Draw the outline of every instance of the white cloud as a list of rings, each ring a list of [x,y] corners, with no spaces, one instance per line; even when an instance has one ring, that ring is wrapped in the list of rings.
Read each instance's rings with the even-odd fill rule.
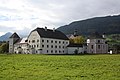
[[[119,14],[120,10],[119,8],[120,2],[120,0],[113,1],[113,0],[76,0],[0,0],[0,28],[3,28],[5,25],[6,30],[4,29],[0,29],[0,33],[1,32],[18,31],[18,32],[23,34],[28,32],[36,27],[41,27],[48,26],[48,28],[56,28],[63,25],[67,24],[75,20],[80,20],[96,16],[110,15],[113,14]],[[26,28],[27,30],[27,31],[25,30]]]
[[[6,33],[4,32],[0,32],[0,36],[4,35]]]

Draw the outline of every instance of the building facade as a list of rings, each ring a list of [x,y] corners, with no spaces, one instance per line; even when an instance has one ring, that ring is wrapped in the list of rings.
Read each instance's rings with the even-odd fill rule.
[[[98,33],[96,32],[92,34],[87,40],[87,53],[92,53],[90,54],[95,53],[93,54],[100,53],[98,54],[104,53],[108,53],[108,43],[107,45],[106,40]]]
[[[87,40],[87,44],[85,46],[85,42],[84,44],[70,44],[68,37],[66,35],[59,31],[54,29],[53,30],[47,29],[47,27],[43,28],[37,28],[31,31],[28,37],[26,38],[22,38],[22,39],[17,35],[19,34],[15,33],[10,37],[9,42],[9,53],[15,53],[19,54],[17,53],[24,54],[79,54],[86,53],[95,54],[100,53],[98,54],[104,53],[108,53],[108,45],[105,40],[100,34],[96,33],[96,32],[91,35]]]
[[[21,39],[16,43],[14,45],[14,53],[20,54],[18,53],[23,54],[28,54],[29,52],[29,44],[27,42],[27,38],[23,38]]]
[[[87,48],[86,44],[70,44],[67,46],[68,52],[68,54],[83,54],[87,52]]]
[[[61,32],[56,30],[52,30],[45,28],[46,29],[40,28],[36,28],[36,29],[32,31],[28,37],[28,41],[29,47],[30,47],[32,52],[30,53],[41,54],[66,54],[67,52],[67,47],[69,44],[69,40],[66,36],[66,35]]]
[[[20,39],[20,38],[17,33],[14,33],[9,39],[9,53],[14,53],[14,47],[15,43],[17,43]]]
[[[30,54],[67,54],[67,47],[69,44],[69,40],[66,35],[61,32],[54,29],[53,30],[47,29],[47,27],[43,28],[37,28],[32,31],[31,32],[27,38],[28,39],[20,39],[20,37],[18,37],[16,42],[14,42],[12,43],[13,40],[17,38],[12,37],[10,37],[10,39],[9,44],[11,45],[9,51],[11,53],[15,53]],[[18,35],[15,33],[14,33],[14,34]]]

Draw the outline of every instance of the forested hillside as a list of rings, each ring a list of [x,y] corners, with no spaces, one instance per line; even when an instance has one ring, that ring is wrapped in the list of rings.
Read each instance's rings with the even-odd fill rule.
[[[88,19],[87,20],[77,21],[73,22],[68,25],[62,26],[57,29],[59,30],[66,34],[72,34],[76,28],[78,32],[78,34],[87,35],[88,35],[95,31],[99,32],[101,34],[105,33],[108,34],[120,34],[120,15],[116,16],[113,16],[99,17]]]

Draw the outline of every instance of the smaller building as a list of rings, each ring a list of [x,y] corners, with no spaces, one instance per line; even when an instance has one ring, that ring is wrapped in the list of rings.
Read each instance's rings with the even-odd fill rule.
[[[81,54],[86,53],[87,49],[87,48],[86,44],[70,44],[67,46],[68,54]]]
[[[23,38],[21,39],[16,43],[14,45],[14,53],[18,53],[16,54],[20,53],[25,54],[31,53],[29,51],[29,45],[28,47],[29,44],[27,42],[27,38]]]
[[[95,53],[96,54],[97,53],[101,54],[102,53],[108,53],[108,45],[105,39],[106,38],[101,37],[103,36],[99,34],[100,33],[95,32],[92,34],[91,35],[87,40],[87,53],[92,53],[90,54]]]
[[[17,43],[20,39],[20,38],[16,32],[12,34],[9,39],[9,53],[14,53],[14,47],[15,43]]]

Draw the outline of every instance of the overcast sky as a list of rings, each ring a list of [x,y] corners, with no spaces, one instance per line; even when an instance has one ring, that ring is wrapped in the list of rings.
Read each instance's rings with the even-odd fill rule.
[[[46,26],[51,29],[53,28],[57,28],[60,26],[62,26],[71,23],[71,22],[85,19],[95,17],[110,15],[115,15],[120,13],[120,0],[0,0],[0,35],[1,35],[7,32],[18,32],[19,34],[23,34],[27,35],[28,33],[29,32],[37,27],[44,27]]]

